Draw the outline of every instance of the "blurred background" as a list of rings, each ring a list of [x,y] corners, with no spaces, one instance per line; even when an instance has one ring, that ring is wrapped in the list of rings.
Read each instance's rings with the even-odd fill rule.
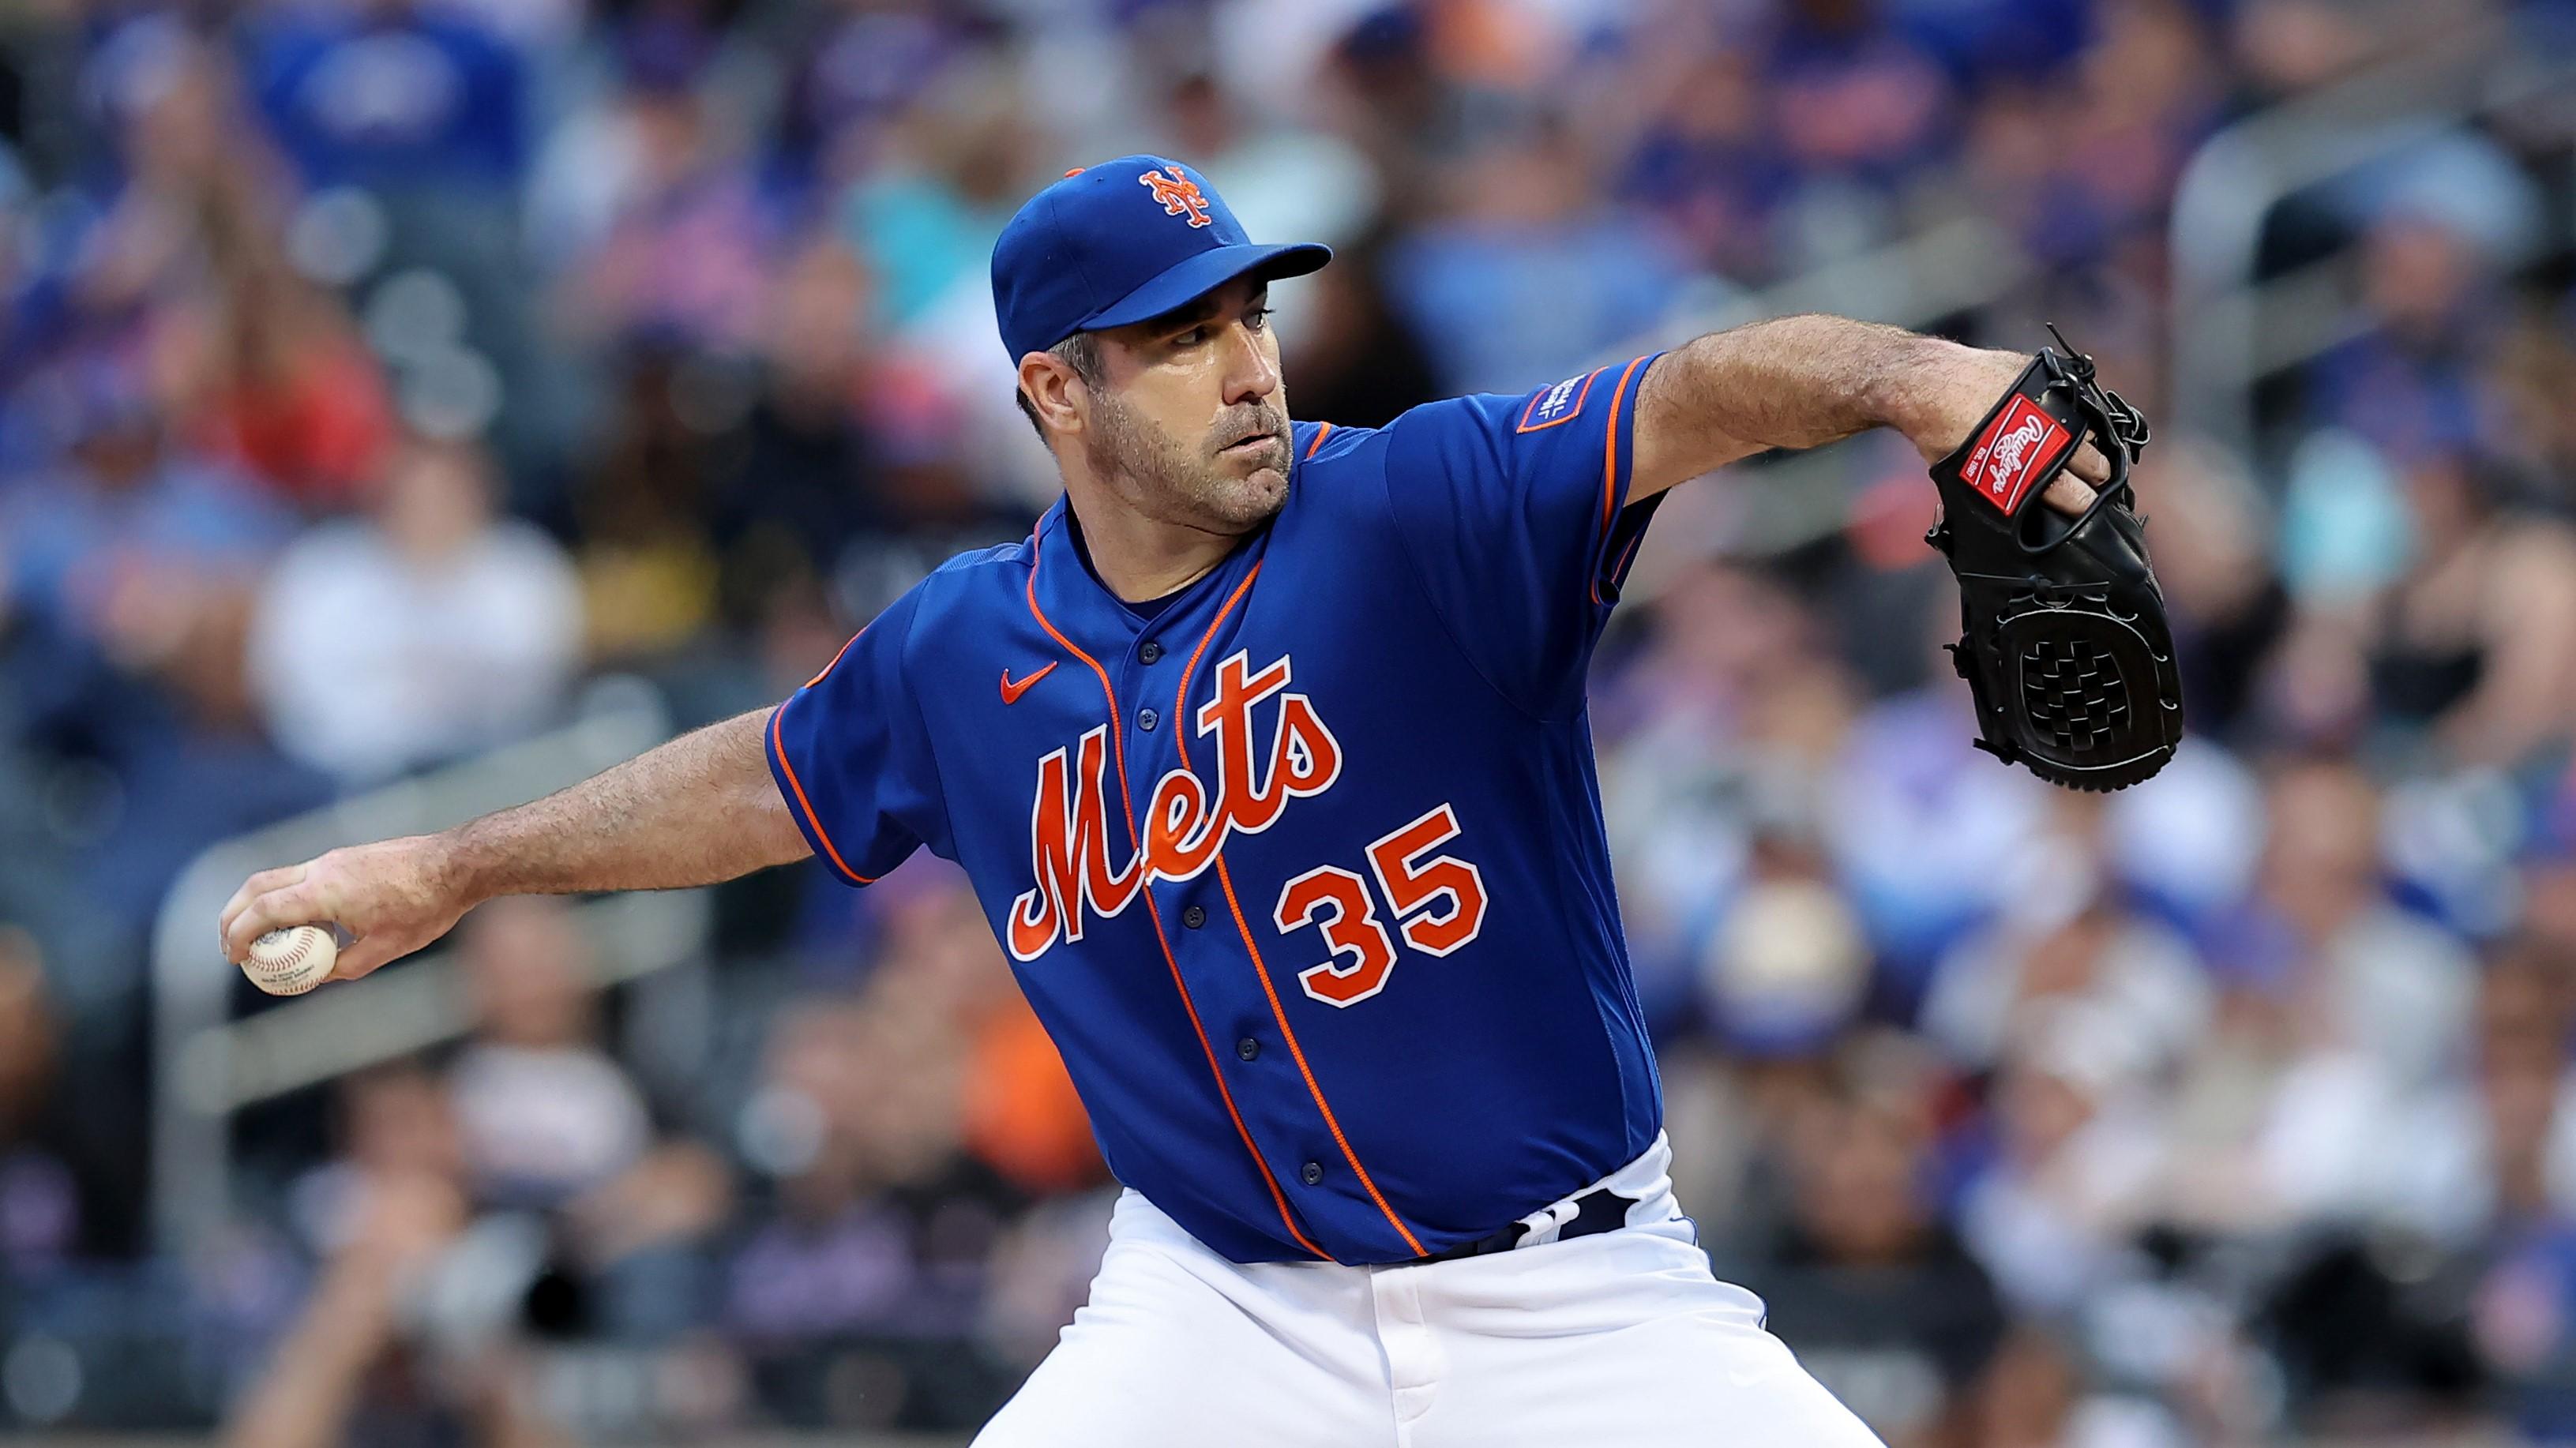
[[[1935,647],[1958,622],[1918,460],[1884,436],[1694,484],[1665,508],[1597,662],[1592,712],[1636,970],[1660,1040],[1680,1187],[1721,1273],[1765,1294],[1773,1328],[1896,1448],[2576,1441],[2576,5],[2558,0],[841,0],[12,0],[0,5],[0,1426],[34,1441],[315,1445],[963,1441],[1048,1347],[1098,1261],[1111,1192],[1076,1101],[956,872],[927,858],[860,894],[805,866],[694,894],[490,905],[433,957],[295,1002],[258,998],[216,952],[214,911],[247,870],[505,805],[792,688],[937,559],[1023,534],[1053,493],[990,320],[988,246],[1017,202],[1072,165],[1152,148],[1202,167],[1258,237],[1329,240],[1338,264],[1278,293],[1293,413],[1359,425],[1456,391],[1514,391],[1754,316],[1823,308],[2025,349],[2055,320],[2157,424],[2140,483],[2182,647],[2195,736],[2161,778],[2108,800],[2055,792],[1970,750],[1971,712]]]

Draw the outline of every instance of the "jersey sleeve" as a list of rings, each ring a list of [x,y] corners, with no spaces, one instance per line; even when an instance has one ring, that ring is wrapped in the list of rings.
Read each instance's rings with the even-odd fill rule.
[[[773,710],[766,730],[768,764],[776,786],[817,857],[843,882],[855,886],[870,884],[904,861],[923,843],[943,840],[945,811],[919,702],[907,687],[901,652],[917,607],[918,588],[891,605],[847,644],[829,666]]]
[[[1633,551],[1661,497],[1631,507],[1626,503],[1637,395],[1656,354],[1573,377],[1521,396],[1479,395],[1432,403],[1406,412],[1388,427],[1385,482],[1395,534],[1455,640],[1492,684],[1521,708],[1546,717],[1578,706],[1592,647],[1617,598]]]

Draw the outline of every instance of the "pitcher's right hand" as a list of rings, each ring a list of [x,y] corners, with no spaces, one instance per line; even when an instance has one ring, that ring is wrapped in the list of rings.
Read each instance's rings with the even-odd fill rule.
[[[237,890],[222,912],[219,926],[225,957],[239,965],[253,941],[270,930],[304,924],[335,925],[353,938],[341,949],[330,980],[354,980],[445,935],[472,903],[458,878],[444,836],[429,834],[334,850],[305,863],[255,873]]]

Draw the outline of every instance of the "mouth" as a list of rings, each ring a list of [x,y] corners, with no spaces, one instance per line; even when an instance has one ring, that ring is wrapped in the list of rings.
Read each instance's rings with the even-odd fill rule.
[[[1220,451],[1221,455],[1233,455],[1246,453],[1277,443],[1278,439],[1276,433],[1262,432],[1246,437],[1228,445]]]

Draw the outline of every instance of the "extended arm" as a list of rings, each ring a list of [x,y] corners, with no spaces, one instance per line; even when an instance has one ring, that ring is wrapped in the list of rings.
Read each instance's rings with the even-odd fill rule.
[[[220,921],[226,954],[239,962],[254,939],[271,928],[310,923],[334,922],[358,937],[340,956],[333,978],[355,978],[438,938],[475,904],[498,895],[674,888],[714,883],[808,856],[809,850],[767,771],[764,738],[770,711],[764,708],[697,730],[550,796],[440,832],[332,851],[312,861],[251,876],[228,904]]]
[[[2029,359],[2025,354],[1983,350],[1880,325],[1813,314],[1774,319],[1702,336],[1660,358],[1642,382],[1634,423],[1635,455],[1628,497],[1638,501],[1756,452],[1814,447],[1881,425],[1903,432],[1928,462],[1948,455],[2012,386]],[[2054,507],[2078,512],[2093,496],[2086,486],[2062,475],[2045,496]],[[2088,443],[2069,470],[2089,483],[2108,477],[2106,461]]]

